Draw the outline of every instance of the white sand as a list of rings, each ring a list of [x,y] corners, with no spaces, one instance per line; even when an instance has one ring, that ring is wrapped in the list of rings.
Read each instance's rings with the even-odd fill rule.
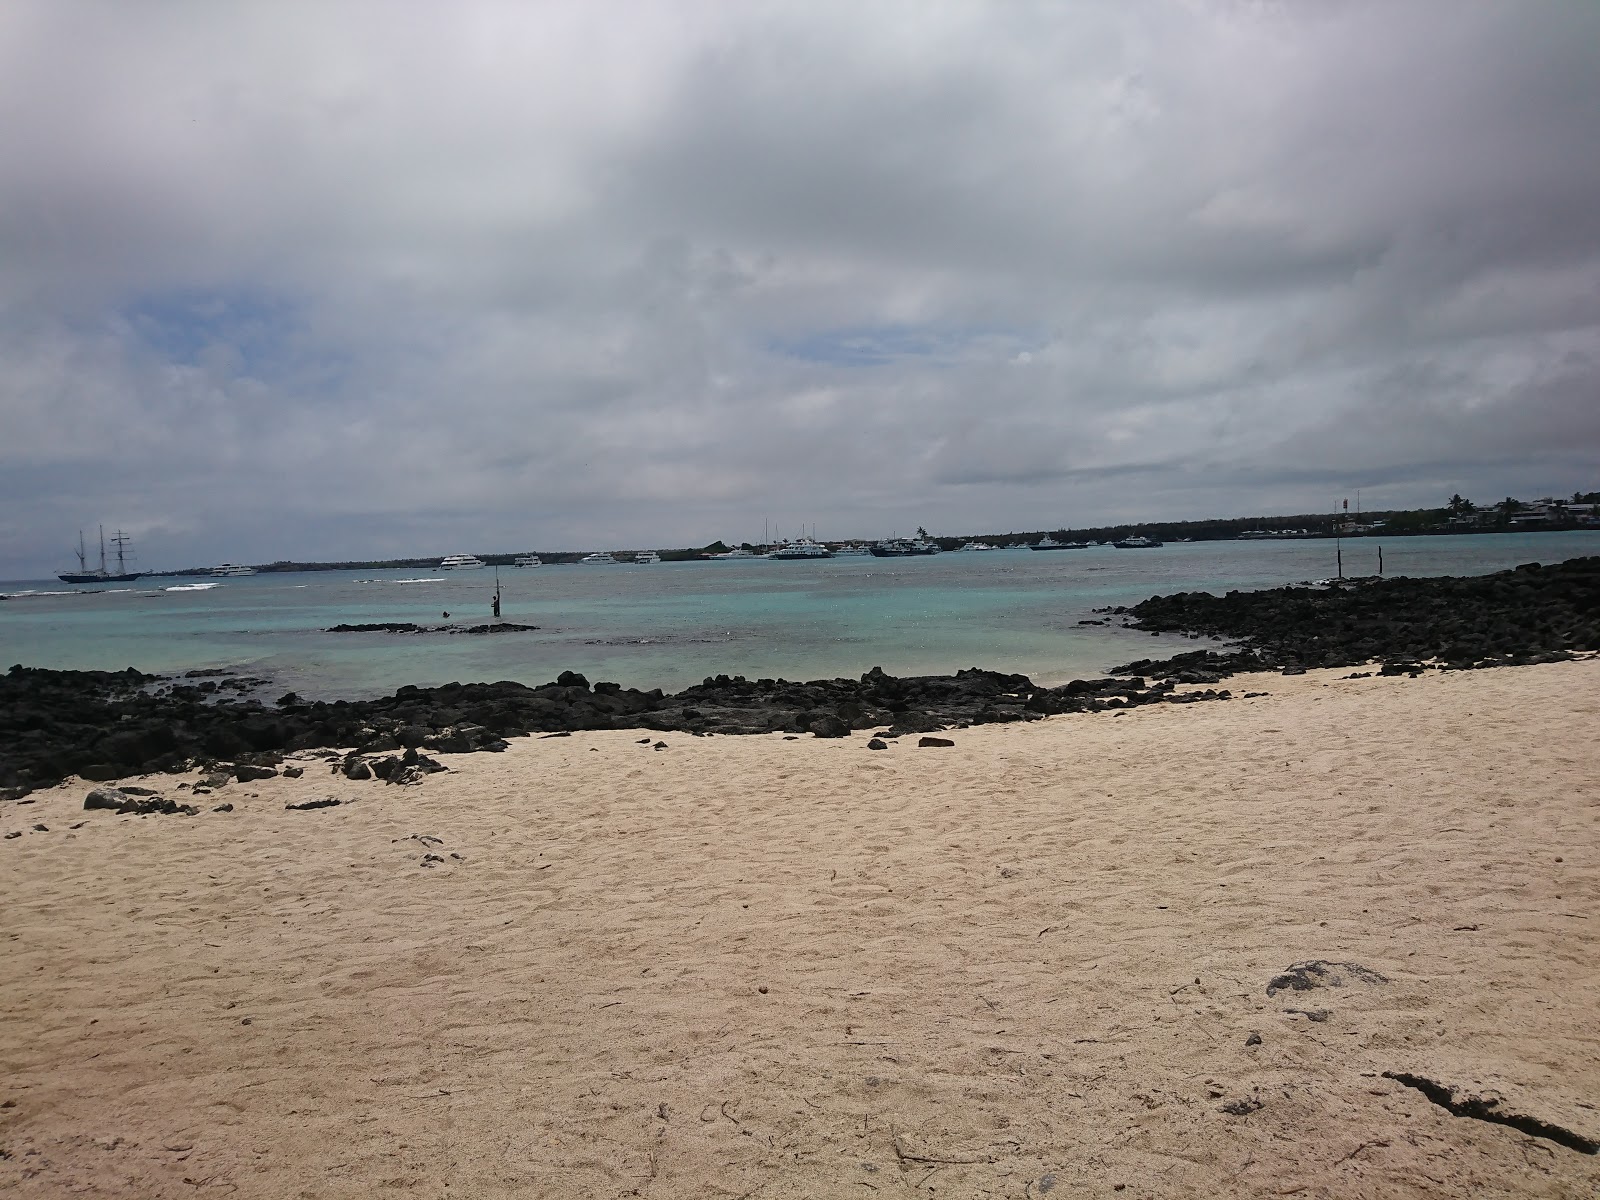
[[[865,741],[667,736],[659,753],[621,732],[516,742],[507,754],[448,757],[454,771],[408,789],[344,781],[314,762],[303,779],[230,786],[204,802],[233,801],[235,813],[140,818],[81,812],[82,784],[1,809],[0,887],[6,937],[0,1015],[0,1188],[21,1196],[459,1197],[1296,1196],[1600,1196],[1600,1159],[1499,1125],[1453,1116],[1381,1072],[1406,1071],[1503,1097],[1501,1105],[1600,1139],[1600,661],[1424,677],[1343,681],[1335,673],[1230,680],[1269,697],[957,731],[955,748],[867,751]],[[1390,981],[1266,997],[1271,977],[1305,958],[1358,962]],[[286,813],[285,802],[325,794],[351,801],[336,809]],[[414,833],[441,837],[444,863],[425,869]],[[1262,1107],[1241,1117],[1220,1106],[1253,1098]]]

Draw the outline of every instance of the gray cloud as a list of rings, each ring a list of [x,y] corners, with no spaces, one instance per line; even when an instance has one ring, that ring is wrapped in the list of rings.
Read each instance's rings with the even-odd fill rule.
[[[120,5],[37,0],[0,13],[0,577],[58,570],[79,525],[118,523],[136,533],[148,564],[693,542],[758,533],[763,516],[856,537],[922,525],[962,532],[1209,513],[1319,510],[1356,485],[1377,505],[1591,488],[1600,441],[1600,8],[1369,0],[1317,6],[1207,2],[990,6],[377,4]]]

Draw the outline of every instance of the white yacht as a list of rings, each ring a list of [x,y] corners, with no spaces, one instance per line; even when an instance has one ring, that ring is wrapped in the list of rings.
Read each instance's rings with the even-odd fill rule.
[[[726,552],[713,555],[710,557],[717,560],[733,560],[754,559],[762,556],[740,546]]]
[[[485,568],[486,564],[475,556],[468,554],[446,556],[439,565],[439,570],[472,570]]]
[[[997,549],[995,546],[979,541],[970,541],[959,548],[963,551],[987,551]]]
[[[1116,549],[1159,548],[1164,545],[1160,540],[1141,535],[1134,535],[1112,543]]]
[[[236,577],[251,576],[257,573],[253,567],[225,563],[215,567],[211,571],[212,577]]]
[[[871,550],[868,546],[857,543],[841,545],[834,553],[835,557],[862,556],[871,556]]]
[[[596,565],[614,565],[618,562],[610,553],[601,551],[589,554],[579,560],[581,564]]]
[[[536,567],[542,567],[542,560],[535,554],[518,555],[513,561],[512,566],[521,568]]]
[[[779,560],[820,559],[833,557],[833,552],[813,540],[808,538],[787,543],[775,549],[768,557]]]
[[[656,564],[662,561],[658,553],[654,551],[643,551],[635,554],[633,562],[637,564]]]

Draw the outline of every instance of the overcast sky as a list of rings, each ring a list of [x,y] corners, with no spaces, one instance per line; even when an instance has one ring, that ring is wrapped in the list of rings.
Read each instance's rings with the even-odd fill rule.
[[[0,7],[0,578],[65,570],[80,527],[119,526],[133,535],[143,566],[570,548],[696,545],[814,523],[823,537],[1020,530],[1143,519],[1329,510],[1360,487],[1365,508],[1600,489],[1600,5],[1588,0],[980,3],[568,3],[9,1]]]

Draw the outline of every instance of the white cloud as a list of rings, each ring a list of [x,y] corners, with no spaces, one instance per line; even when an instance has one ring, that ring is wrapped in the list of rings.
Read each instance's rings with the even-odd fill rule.
[[[1600,9],[1451,3],[949,5],[379,3],[133,6],[37,0],[0,13],[0,491],[8,510],[0,576],[53,570],[78,526],[113,521],[140,533],[148,564],[637,543],[682,544],[746,535],[764,511],[856,536],[922,524],[961,532],[1173,514],[1323,507],[1330,490],[1382,479],[1394,503],[1434,502],[1439,487],[1482,494],[1595,487],[1593,403],[1600,351]]]

